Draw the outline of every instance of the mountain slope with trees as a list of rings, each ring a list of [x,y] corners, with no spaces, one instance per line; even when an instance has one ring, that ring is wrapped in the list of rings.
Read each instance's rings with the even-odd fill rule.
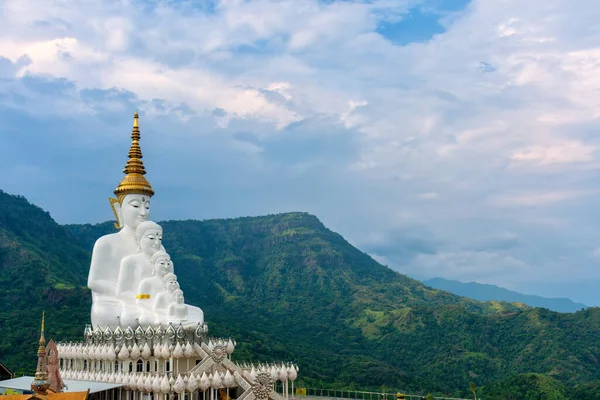
[[[304,212],[223,220],[160,222],[164,230],[164,246],[171,255],[187,302],[202,307],[212,335],[232,335],[238,342],[234,360],[289,360],[300,364],[301,385],[381,390],[386,388],[426,394],[469,395],[469,381],[484,386],[515,375],[527,373],[545,374],[570,390],[588,385],[600,379],[598,368],[600,313],[594,308],[571,314],[562,314],[517,304],[494,302],[483,303],[427,287],[421,283],[384,267],[328,229],[315,217]],[[31,372],[34,368],[39,312],[46,307],[48,336],[56,340],[79,339],[89,318],[90,296],[85,284],[93,242],[102,235],[114,231],[112,223],[59,226],[45,213],[22,198],[0,193],[0,231],[2,235],[0,272],[10,271],[17,284],[0,286],[0,301],[12,306],[0,312],[0,335],[11,338],[0,343],[0,361],[17,370]],[[24,218],[32,224],[22,223],[16,229],[14,222]],[[4,245],[4,237],[10,238],[9,246]]]

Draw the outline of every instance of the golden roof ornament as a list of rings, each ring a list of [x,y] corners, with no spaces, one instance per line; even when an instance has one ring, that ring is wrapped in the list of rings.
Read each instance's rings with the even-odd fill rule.
[[[45,313],[43,312],[42,316],[41,333],[39,342],[38,355],[38,361],[36,371],[34,376],[34,380],[31,384],[31,388],[38,397],[46,396],[48,388],[50,387],[50,383],[48,379],[47,366],[47,356],[45,347],[44,326],[44,319]]]
[[[134,115],[133,129],[131,134],[132,142],[128,156],[129,158],[123,171],[126,175],[115,190],[114,192],[118,200],[120,204],[127,194],[142,194],[151,196],[155,195],[151,186],[144,176],[146,173],[142,160],[143,157],[139,143],[140,137],[138,115],[137,110]]]
[[[129,159],[127,162],[123,171],[126,175],[114,191],[117,198],[109,198],[109,202],[117,221],[114,225],[118,230],[122,228],[121,222],[120,207],[125,196],[129,194],[137,194],[146,195],[150,197],[155,194],[150,184],[144,176],[146,173],[142,160],[143,157],[139,143],[140,137],[138,112],[136,111],[134,115],[133,128],[131,136],[132,142],[128,155]]]

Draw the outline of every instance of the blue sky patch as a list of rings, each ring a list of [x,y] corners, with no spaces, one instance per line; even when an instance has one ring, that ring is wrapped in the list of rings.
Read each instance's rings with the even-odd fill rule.
[[[444,33],[447,29],[441,21],[452,14],[458,13],[465,9],[471,0],[426,0],[417,6],[410,9],[406,15],[401,19],[397,21],[382,21],[377,28],[377,32],[395,44],[402,45],[427,41],[431,39],[434,35]]]

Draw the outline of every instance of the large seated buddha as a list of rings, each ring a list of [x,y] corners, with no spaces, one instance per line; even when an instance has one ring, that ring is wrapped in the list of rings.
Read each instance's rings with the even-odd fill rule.
[[[117,221],[115,226],[119,231],[99,238],[94,245],[88,280],[88,286],[92,292],[91,322],[94,327],[99,326],[103,329],[109,327],[114,330],[118,326],[125,328],[133,323],[130,317],[125,321],[120,321],[123,310],[132,310],[139,306],[131,294],[136,292],[141,281],[148,277],[146,273],[128,273],[130,269],[137,268],[136,261],[140,264],[139,268],[149,268],[142,265],[148,256],[140,254],[139,237],[136,241],[136,230],[140,224],[149,220],[150,200],[154,193],[153,189],[144,176],[146,172],[142,160],[142,153],[139,145],[140,135],[137,111],[134,116],[134,122],[132,134],[132,142],[124,172],[125,176],[113,193],[117,196],[109,200]],[[204,317],[201,309],[188,305],[190,312],[186,320],[181,322],[187,326],[202,324]],[[121,274],[122,260],[127,269]],[[160,251],[166,251],[160,244]]]

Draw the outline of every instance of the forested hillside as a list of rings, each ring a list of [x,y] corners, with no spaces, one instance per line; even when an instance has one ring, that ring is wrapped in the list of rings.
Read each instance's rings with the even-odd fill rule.
[[[238,342],[234,360],[293,360],[301,366],[299,384],[381,390],[383,386],[393,390],[467,396],[470,381],[489,388],[526,373],[542,374],[570,394],[576,387],[594,387],[600,374],[598,369],[600,314],[595,308],[567,315],[515,304],[493,302],[483,303],[429,288],[419,282],[382,266],[328,229],[316,217],[303,213],[285,214],[224,220],[160,222],[164,230],[163,244],[172,257],[187,302],[203,307],[211,335],[232,335]],[[18,370],[31,372],[35,366],[37,326],[41,309],[46,307],[48,336],[57,339],[78,339],[89,318],[90,296],[85,286],[91,248],[98,237],[113,230],[112,224],[59,226],[40,209],[27,203],[25,199],[0,193],[0,268],[3,284],[0,288],[0,301],[12,306],[0,311],[0,360]],[[31,224],[16,224],[21,219]]]

